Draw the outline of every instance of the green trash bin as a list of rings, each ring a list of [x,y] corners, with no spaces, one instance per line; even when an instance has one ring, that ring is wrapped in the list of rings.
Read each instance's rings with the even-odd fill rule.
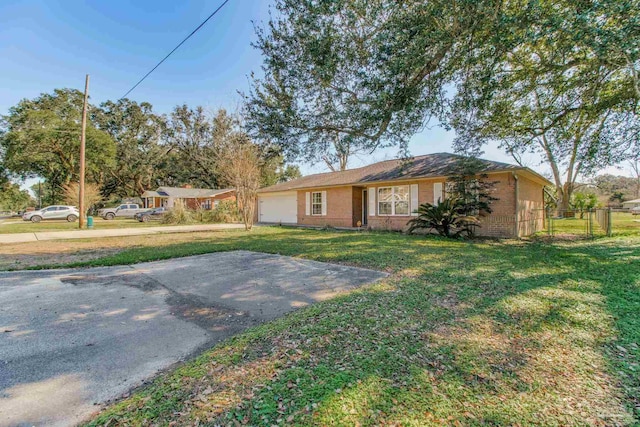
[[[87,228],[92,229],[94,224],[93,218],[92,216],[88,216],[87,219]]]

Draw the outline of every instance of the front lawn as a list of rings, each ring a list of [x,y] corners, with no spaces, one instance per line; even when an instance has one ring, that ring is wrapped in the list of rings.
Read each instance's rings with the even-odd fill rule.
[[[281,319],[253,329],[202,354],[98,415],[89,425],[192,425],[196,423],[242,425],[631,425],[640,421],[640,236],[553,244],[514,242],[466,242],[383,233],[345,233],[265,228],[249,233],[240,232],[215,234],[205,241],[128,249],[90,263],[106,265],[224,250],[243,249],[286,254],[323,261],[345,263],[392,272],[388,280],[334,300],[297,311]]]

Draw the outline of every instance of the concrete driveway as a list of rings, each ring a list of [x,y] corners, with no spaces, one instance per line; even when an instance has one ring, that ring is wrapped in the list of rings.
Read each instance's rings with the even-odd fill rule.
[[[74,425],[98,409],[96,405],[118,397],[163,369],[249,327],[381,278],[385,274],[375,271],[296,259],[282,256],[242,251],[234,251],[120,267],[4,273],[0,273],[0,426],[31,425]]]

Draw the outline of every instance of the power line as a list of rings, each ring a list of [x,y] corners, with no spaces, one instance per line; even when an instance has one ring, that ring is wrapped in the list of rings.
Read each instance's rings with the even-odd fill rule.
[[[212,13],[196,28],[185,38],[170,52],[159,62],[146,74],[128,91],[118,100],[120,100],[126,97],[130,93],[141,83],[154,71],[167,59],[183,44],[199,30],[229,2],[229,0],[224,0],[224,2]]]

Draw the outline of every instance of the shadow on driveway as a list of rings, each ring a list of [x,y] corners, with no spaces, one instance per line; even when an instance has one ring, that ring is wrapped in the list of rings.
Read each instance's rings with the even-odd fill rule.
[[[73,425],[98,409],[94,406],[116,398],[142,383],[159,371],[251,326],[273,319],[295,309],[330,298],[386,276],[380,272],[248,251],[233,251],[120,267],[5,273],[0,274],[0,299],[3,303],[0,309],[0,426],[27,425]]]

